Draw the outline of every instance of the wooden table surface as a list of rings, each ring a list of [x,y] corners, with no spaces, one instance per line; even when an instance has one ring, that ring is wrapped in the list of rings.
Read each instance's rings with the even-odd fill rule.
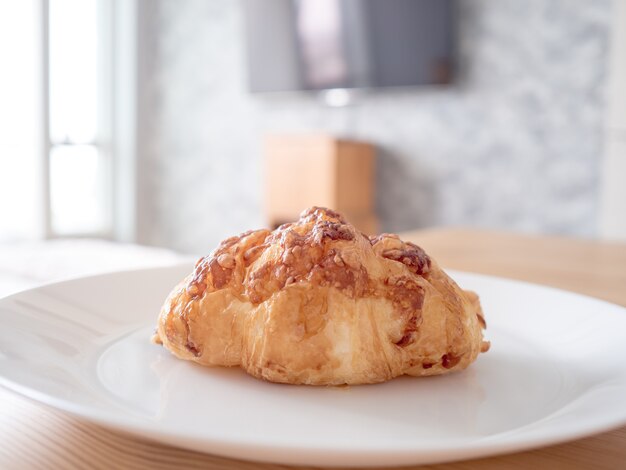
[[[169,447],[108,430],[23,398],[0,388],[0,469],[47,468],[104,468],[129,469],[142,468],[161,469],[170,468],[243,469],[284,469],[289,467],[232,460]],[[440,229],[405,233],[403,237],[422,245],[443,267],[508,277],[549,285],[590,295],[626,306],[626,244],[605,243],[548,237],[532,237],[494,232],[467,230]],[[626,469],[626,426],[614,431],[565,444],[519,453],[476,460],[420,467],[431,469],[540,469],[544,468],[575,469],[597,468]]]

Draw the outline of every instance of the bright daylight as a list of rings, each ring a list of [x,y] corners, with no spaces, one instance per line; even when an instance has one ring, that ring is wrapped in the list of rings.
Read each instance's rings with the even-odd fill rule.
[[[614,470],[626,466],[626,94],[626,0],[21,0],[0,2],[0,468],[233,469],[377,468]]]

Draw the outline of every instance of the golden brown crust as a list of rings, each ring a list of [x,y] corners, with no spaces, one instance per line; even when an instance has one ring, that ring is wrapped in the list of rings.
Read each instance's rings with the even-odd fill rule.
[[[177,356],[206,365],[240,366],[254,376],[276,382],[316,384],[351,384],[380,382],[399,375],[434,375],[464,368],[490,346],[482,340],[482,330],[486,325],[477,295],[458,287],[421,248],[392,234],[368,237],[359,232],[339,214],[328,209],[314,207],[304,212],[296,223],[282,225],[272,232],[265,230],[252,231],[224,240],[214,252],[198,261],[193,273],[170,293],[160,314],[156,338]]]

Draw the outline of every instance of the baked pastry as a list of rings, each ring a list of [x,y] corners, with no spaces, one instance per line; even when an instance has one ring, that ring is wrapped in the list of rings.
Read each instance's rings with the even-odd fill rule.
[[[255,377],[280,383],[326,385],[377,383],[402,375],[421,376],[441,374],[464,369],[489,347],[482,334],[485,323],[478,298],[474,293],[460,289],[421,248],[392,234],[369,237],[359,232],[339,214],[329,209],[314,207],[303,212],[297,222],[282,225],[273,231],[255,230],[224,240],[214,252],[198,261],[193,272],[172,291],[161,310],[154,341],[162,344],[178,357],[209,366],[239,366]]]

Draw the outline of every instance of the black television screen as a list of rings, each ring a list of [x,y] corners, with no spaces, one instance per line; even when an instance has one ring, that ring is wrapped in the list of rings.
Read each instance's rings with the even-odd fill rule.
[[[244,4],[249,88],[253,92],[266,92],[304,90],[321,90],[339,88],[375,88],[447,83],[451,80],[453,21],[451,0],[246,0]]]

